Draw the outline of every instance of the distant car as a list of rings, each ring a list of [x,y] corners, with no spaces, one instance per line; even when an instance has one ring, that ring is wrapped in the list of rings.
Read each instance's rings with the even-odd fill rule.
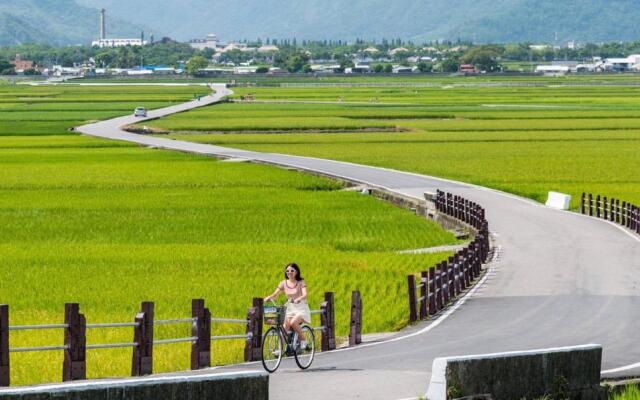
[[[147,112],[145,108],[143,107],[136,107],[134,111],[134,116],[137,117],[147,117]]]

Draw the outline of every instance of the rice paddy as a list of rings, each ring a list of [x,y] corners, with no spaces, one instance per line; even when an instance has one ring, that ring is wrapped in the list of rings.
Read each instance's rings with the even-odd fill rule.
[[[406,324],[406,296],[381,296],[385,293],[404,293],[405,274],[422,270],[443,259],[447,254],[397,254],[400,250],[456,243],[455,238],[435,225],[375,199],[346,190],[334,181],[266,166],[220,162],[206,157],[142,148],[133,145],[79,136],[68,129],[86,122],[132,112],[134,106],[153,108],[184,101],[207,91],[201,87],[103,87],[55,86],[37,87],[0,85],[0,255],[0,303],[10,304],[11,324],[62,323],[65,302],[78,302],[88,322],[132,322],[142,300],[156,301],[156,319],[190,317],[190,299],[202,297],[215,317],[244,318],[253,297],[267,296],[281,279],[284,265],[292,260],[300,264],[310,290],[310,304],[317,309],[325,291],[335,291],[337,335],[346,336],[351,289],[361,289],[365,305],[364,332],[396,330]],[[14,385],[60,381],[62,364],[62,352],[11,353],[11,378]],[[87,351],[88,377],[125,376],[130,372],[131,349]],[[153,365],[156,372],[181,370],[189,368],[189,344],[156,346]],[[11,332],[11,347],[58,345],[63,341],[62,331]],[[240,361],[244,341],[214,342],[211,362],[218,364]],[[88,344],[132,341],[131,329],[88,330]],[[191,336],[189,326],[157,327],[156,338]],[[213,324],[213,335],[244,333],[244,326]]]
[[[472,78],[466,81],[461,78],[428,86],[393,85],[393,81],[365,86],[333,85],[235,88],[235,98],[251,93],[256,101],[217,105],[156,121],[149,125],[160,131],[168,131],[173,138],[253,150],[328,158],[415,172],[473,183],[506,191],[545,202],[548,190],[572,194],[574,209],[582,192],[600,193],[629,201],[640,202],[640,156],[640,89],[635,78],[620,76],[549,78]],[[360,128],[348,130],[349,121]]]

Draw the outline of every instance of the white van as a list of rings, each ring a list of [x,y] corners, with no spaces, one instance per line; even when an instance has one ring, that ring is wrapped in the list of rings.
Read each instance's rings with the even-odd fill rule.
[[[134,111],[134,116],[137,117],[147,117],[147,112],[145,108],[143,107],[136,107]]]

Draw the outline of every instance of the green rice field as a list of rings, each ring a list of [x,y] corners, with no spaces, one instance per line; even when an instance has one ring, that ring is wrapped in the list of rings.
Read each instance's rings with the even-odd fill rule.
[[[62,323],[65,302],[79,302],[88,322],[132,322],[142,300],[156,301],[156,319],[189,318],[191,298],[204,298],[214,317],[244,318],[252,298],[269,295],[282,278],[285,263],[297,261],[309,285],[311,307],[317,309],[325,291],[335,291],[338,336],[346,336],[351,289],[361,289],[365,305],[364,332],[389,331],[406,325],[406,295],[391,296],[387,293],[405,293],[406,273],[423,270],[444,258],[446,254],[397,254],[401,250],[456,243],[454,236],[435,225],[408,212],[366,196],[348,191],[333,181],[266,166],[223,162],[199,156],[137,147],[129,144],[79,136],[68,129],[86,122],[130,113],[136,105],[154,108],[184,101],[207,92],[204,87],[154,87],[28,86],[0,85],[0,225],[0,256],[0,303],[10,305],[11,324]],[[14,385],[59,381],[62,373],[62,352],[41,352],[11,354],[11,378]],[[130,373],[131,349],[88,350],[88,377],[125,376]],[[189,344],[172,344],[154,348],[154,372],[189,369]],[[61,330],[10,332],[11,347],[61,345],[64,337]],[[211,361],[216,364],[240,361],[244,341],[214,342]],[[133,338],[130,328],[88,331],[88,344],[130,342]],[[190,326],[157,326],[156,339],[190,336]],[[213,324],[213,335],[245,333],[242,325]],[[387,121],[362,122],[379,130]],[[353,129],[357,121],[341,128]]]
[[[459,78],[427,87],[386,84],[362,86],[331,85],[234,88],[236,99],[251,92],[256,101],[221,104],[152,122],[151,127],[173,138],[253,150],[328,158],[415,172],[477,184],[510,192],[544,202],[549,190],[572,194],[575,208],[582,192],[600,193],[629,201],[640,202],[640,89],[637,78],[619,76],[549,78],[473,78],[467,81]],[[524,79],[530,84],[517,85]]]

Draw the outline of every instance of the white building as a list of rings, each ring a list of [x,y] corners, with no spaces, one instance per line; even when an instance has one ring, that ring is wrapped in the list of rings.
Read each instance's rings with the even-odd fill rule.
[[[92,46],[96,46],[102,48],[109,48],[127,46],[142,46],[148,44],[142,37],[138,39],[106,39],[106,10],[101,8],[100,15],[100,37],[98,40],[92,41]]]
[[[620,71],[626,71],[630,69],[635,63],[635,56],[631,56],[627,58],[606,58],[604,65],[605,70]]]
[[[408,52],[408,49],[407,49],[403,47],[398,47],[393,49],[388,52],[389,54],[389,55],[393,56],[399,53],[404,52]]]
[[[92,42],[92,46],[96,46],[102,48],[110,48],[126,46],[142,46],[147,44],[147,41],[143,41],[142,39],[101,39]]]
[[[570,72],[570,67],[565,65],[538,65],[535,70],[536,73],[541,73],[547,75],[562,75],[566,74]]]
[[[216,35],[210,32],[205,39],[193,39],[189,41],[189,45],[193,48],[198,50],[211,49],[215,49],[219,46],[219,42]]]
[[[258,53],[263,53],[278,52],[279,50],[279,48],[277,46],[273,45],[263,45],[257,49]]]

